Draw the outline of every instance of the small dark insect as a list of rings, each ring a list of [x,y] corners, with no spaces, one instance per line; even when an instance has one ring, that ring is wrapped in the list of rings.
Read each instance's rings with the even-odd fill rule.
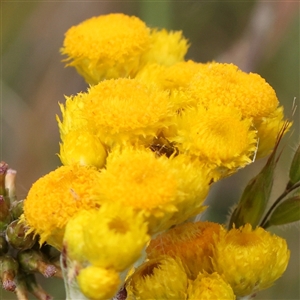
[[[149,148],[158,156],[160,157],[160,156],[164,155],[169,158],[170,157],[173,155],[175,156],[179,154],[179,152],[177,148],[165,138],[160,137],[160,138],[155,139],[155,141],[153,141],[153,145],[152,143]]]

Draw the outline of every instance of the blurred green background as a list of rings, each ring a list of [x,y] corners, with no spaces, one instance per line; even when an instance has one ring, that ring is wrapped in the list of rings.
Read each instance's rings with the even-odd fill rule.
[[[56,154],[59,150],[59,135],[55,115],[60,114],[57,102],[64,102],[64,95],[70,95],[86,90],[87,86],[73,68],[65,68],[59,51],[68,28],[90,17],[115,12],[119,12],[140,17],[150,26],[182,31],[191,44],[186,58],[201,62],[211,61],[232,62],[238,65],[242,70],[256,72],[262,75],[276,90],[280,102],[284,105],[286,114],[290,116],[294,97],[298,105],[298,109],[294,118],[293,134],[287,134],[284,140],[285,148],[277,173],[272,200],[276,198],[285,186],[289,165],[293,151],[299,141],[299,57],[300,36],[299,31],[299,1],[130,1],[1,1],[1,136],[0,159],[6,161],[10,167],[17,170],[17,191],[19,199],[25,198],[30,186],[41,176],[55,169],[60,163]],[[261,160],[214,186],[207,200],[210,207],[205,217],[213,221],[224,222],[228,213],[228,208],[236,202],[247,182],[260,170],[266,160]],[[299,276],[300,271],[299,258],[299,229],[295,227],[272,228],[273,232],[287,239],[291,252],[291,259],[286,273],[270,289],[258,293],[256,299],[300,299]],[[63,283],[57,279],[45,280],[41,278],[44,288],[57,299],[65,299]],[[0,291],[0,299],[16,299],[15,294]]]

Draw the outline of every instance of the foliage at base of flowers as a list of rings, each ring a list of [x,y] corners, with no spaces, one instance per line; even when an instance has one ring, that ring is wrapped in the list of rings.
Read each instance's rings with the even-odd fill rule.
[[[41,246],[45,243],[61,251],[61,265],[68,299],[232,299],[252,295],[272,285],[284,272],[288,264],[290,253],[285,240],[268,232],[269,226],[299,221],[300,204],[299,191],[300,181],[298,148],[290,168],[290,179],[285,190],[271,207],[267,209],[272,188],[274,171],[279,157],[277,150],[282,138],[292,125],[291,121],[286,120],[274,90],[259,74],[245,73],[235,65],[215,62],[201,63],[183,60],[189,45],[181,32],[170,32],[147,27],[140,19],[120,14],[111,14],[92,18],[68,30],[61,52],[67,56],[67,65],[75,67],[90,85],[87,91],[66,98],[65,104],[59,104],[63,116],[57,118],[61,140],[59,156],[63,165],[35,181],[24,202],[24,211],[16,225],[27,228],[27,235],[38,239]],[[218,224],[207,221],[191,222],[193,218],[206,210],[205,199],[214,183],[234,173],[270,153],[269,160],[261,172],[249,183],[228,224]],[[6,212],[0,220],[8,224]],[[0,275],[4,286],[6,276]]]

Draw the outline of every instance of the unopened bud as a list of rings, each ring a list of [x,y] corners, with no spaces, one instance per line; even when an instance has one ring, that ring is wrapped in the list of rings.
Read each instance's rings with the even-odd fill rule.
[[[290,187],[294,185],[296,183],[300,181],[300,143],[296,151],[291,164],[289,175],[290,180],[288,184],[288,187]]]
[[[18,300],[29,300],[28,295],[28,293],[25,279],[27,275],[26,273],[26,275],[19,271],[15,279],[16,283],[16,288],[14,292],[16,295]]]
[[[44,300],[50,300],[54,298],[50,296],[50,295],[46,293],[42,287],[38,284],[35,278],[34,274],[27,274],[25,280],[26,280],[26,284],[28,291],[34,295],[37,299]]]
[[[7,197],[10,199],[10,203],[13,203],[16,199],[16,190],[15,185],[16,171],[12,169],[8,169],[6,173],[5,180],[5,188]]]
[[[0,236],[0,256],[5,254],[7,253],[9,248],[8,245],[8,244],[4,236]]]
[[[298,195],[297,195],[293,197],[286,200],[277,206],[270,218],[267,222],[265,226],[265,228],[275,225],[282,225],[292,223],[300,220],[300,196]]]
[[[10,210],[9,212],[9,207],[6,202],[3,195],[0,195],[0,232],[4,231],[9,223],[10,223],[12,218],[11,217]]]
[[[8,169],[8,164],[7,164],[3,161],[1,161],[0,164],[0,195],[4,196],[6,195],[5,184],[5,176]]]
[[[15,278],[17,274],[18,270],[18,262],[13,258],[10,256],[6,255],[4,256],[0,256],[0,278],[2,283],[3,289],[7,290],[8,291],[14,291],[16,288]]]
[[[41,273],[44,277],[48,278],[49,277],[53,277],[58,271],[58,269],[53,265],[48,263],[47,261],[40,251],[33,249],[29,249],[24,251],[20,251],[17,256],[20,265],[25,272],[37,272]]]
[[[277,138],[276,144],[266,164],[259,174],[250,181],[246,187],[237,206],[232,215],[229,224],[229,228],[230,230],[233,226],[234,223],[236,228],[238,228],[248,223],[255,227],[257,226],[264,213],[268,203],[272,189],[274,176],[274,172],[277,164],[278,158],[276,157],[276,153],[280,142],[284,134],[291,124],[287,121],[286,121],[280,131]]]
[[[23,223],[19,223],[19,220],[15,220],[8,225],[6,229],[6,238],[10,245],[16,249],[20,250],[24,250],[29,249],[36,243],[36,238],[34,238],[34,234],[32,233],[26,235],[27,229],[27,228]]]
[[[12,203],[11,208],[10,210],[13,218],[14,219],[16,220],[17,219],[23,214],[24,200],[18,200],[20,201],[16,201]]]

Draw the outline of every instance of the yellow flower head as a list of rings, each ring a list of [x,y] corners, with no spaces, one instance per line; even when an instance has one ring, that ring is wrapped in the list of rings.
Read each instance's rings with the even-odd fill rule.
[[[168,228],[173,225],[184,221],[189,217],[195,215],[204,209],[202,204],[207,194],[209,186],[209,179],[208,172],[197,167],[182,156],[172,157],[168,159],[166,156],[156,157],[154,153],[149,150],[141,149],[124,148],[121,152],[116,150],[111,153],[108,157],[106,167],[101,173],[101,180],[99,184],[104,199],[109,202],[112,201],[125,206],[130,206],[140,211],[143,211],[149,223],[149,229],[151,233]]]
[[[234,171],[239,168],[243,167],[251,162],[255,152],[257,143],[256,136],[256,132],[252,127],[251,119],[242,119],[241,113],[236,109],[232,107],[217,106],[206,109],[200,106],[196,109],[185,110],[178,119],[178,135],[172,138],[174,141],[178,142],[177,147],[183,152],[190,154],[208,165],[213,169],[217,169],[227,174],[230,170]]]
[[[219,273],[231,286],[234,292],[238,296],[243,296],[250,295],[258,291],[269,287],[282,275],[286,268],[289,260],[290,252],[287,247],[286,241],[283,239],[270,233],[259,227],[253,230],[250,224],[246,224],[245,226],[238,229],[232,229],[221,237],[218,243],[216,243],[212,260],[215,271]]]
[[[120,286],[121,282],[118,274],[115,270],[111,269],[106,269],[98,267],[92,265],[82,269],[81,269],[77,279],[80,289],[85,296],[89,299],[94,300],[102,300],[111,299],[117,292]]]
[[[68,259],[82,263],[87,261],[87,258],[85,257],[84,250],[85,243],[84,238],[84,232],[88,227],[90,223],[90,219],[92,212],[89,210],[81,210],[74,216],[70,219],[66,225],[63,240],[63,245],[67,255]]]
[[[66,135],[71,131],[84,130],[92,131],[92,127],[88,127],[88,122],[87,118],[83,115],[83,107],[85,95],[84,93],[79,93],[74,97],[66,97],[65,105],[59,103],[60,108],[62,113],[62,122],[58,116],[56,116],[60,132],[61,139],[63,140]]]
[[[272,113],[267,117],[256,121],[255,126],[257,129],[259,142],[258,149],[256,157],[259,158],[263,157],[267,155],[271,152],[274,147],[278,135],[285,121],[284,122],[283,106],[279,107]],[[293,124],[290,123],[289,127]],[[289,130],[287,128],[286,132]]]
[[[202,105],[206,107],[215,106],[224,106],[234,107],[240,110],[243,118],[252,118],[254,127],[258,129],[258,136],[263,137],[267,141],[261,140],[258,149],[258,157],[268,154],[274,146],[277,135],[283,122],[283,114],[276,112],[279,104],[275,91],[260,75],[253,73],[245,73],[238,69],[238,67],[232,64],[213,63],[203,64],[201,69],[192,79],[189,86],[186,91],[188,98],[194,99],[194,104]],[[259,134],[262,129],[263,133]]]
[[[63,137],[62,143],[60,143],[60,156],[61,162],[65,165],[79,164],[82,165],[93,166],[97,168],[100,168],[104,166],[107,154],[106,150],[101,142],[97,136],[87,130],[74,130],[76,131],[71,131]]]
[[[191,80],[195,75],[202,68],[203,64],[197,63],[193,61],[189,60],[190,61],[181,61],[169,66],[163,65],[156,63],[148,64],[138,72],[137,77],[135,78],[147,83],[152,82],[156,84],[161,88],[167,90],[173,91],[182,88],[187,88]]]
[[[171,122],[170,118],[173,114],[171,102],[169,100],[167,93],[153,86],[148,86],[134,79],[121,79],[113,80],[104,81],[94,86],[90,87],[88,93],[82,94],[73,98],[73,102],[79,102],[83,107],[78,115],[83,116],[88,123],[88,129],[97,134],[101,141],[110,147],[118,143],[134,143],[139,140],[150,140],[157,134],[160,129],[168,126]],[[72,120],[67,118],[67,123],[63,122],[60,128],[71,127]],[[77,127],[78,120],[75,116],[74,121],[74,127]],[[67,103],[65,110],[70,106]],[[81,106],[78,103],[77,107]],[[69,115],[65,112],[64,114]]]
[[[125,284],[128,295],[126,299],[134,299],[138,300],[145,299],[186,299],[186,292],[188,281],[185,271],[180,261],[167,256],[165,256],[150,260],[142,264],[127,281]]]
[[[256,119],[257,118],[266,117],[276,109],[279,103],[274,90],[262,77],[254,73],[245,73],[238,69],[238,67],[232,64],[212,63],[208,63],[203,65],[200,71],[195,75],[191,81],[188,92],[196,99],[198,103],[207,107],[212,105],[215,106],[229,106],[238,108],[242,113],[243,117],[252,118]]]
[[[80,215],[77,219],[79,223],[83,221],[84,230],[83,228],[84,242],[83,251],[87,260],[96,266],[106,268],[112,268],[118,271],[123,271],[132,265],[140,256],[142,251],[149,239],[147,225],[142,214],[140,213],[136,213],[133,208],[126,206],[119,205],[118,203],[110,203],[108,204],[103,204],[98,211],[91,211],[88,223]]]
[[[128,16],[119,13],[115,14],[110,14],[92,18],[85,21],[76,26],[71,27],[66,33],[61,53],[68,56],[68,66],[74,66],[78,72],[83,76],[88,83],[95,84],[106,78],[106,79],[132,76],[133,78],[139,67],[141,55],[148,49],[150,41],[150,33],[145,23],[138,18],[133,16]]]
[[[142,60],[145,64],[150,63],[157,63],[157,64],[169,66],[181,61],[183,61],[184,57],[187,52],[189,46],[187,41],[182,35],[182,31],[173,31],[169,32],[163,28],[162,30],[152,29],[150,35],[150,48],[146,51],[142,57]]]
[[[220,224],[209,222],[197,222],[195,223],[187,222],[172,228],[156,237],[156,238],[152,240],[146,250],[148,259],[152,259],[161,255],[168,255],[174,258],[179,258],[182,262],[187,274],[190,279],[195,279],[199,273],[204,271],[211,272],[213,269],[211,261],[212,252],[213,248],[212,248],[221,232],[225,230]]]
[[[82,166],[72,165],[74,166],[62,166],[37,180],[32,186],[24,203],[24,221],[30,228],[29,232],[33,232],[40,235],[40,244],[46,241],[49,244],[59,249],[62,249],[62,242],[66,224],[78,211],[88,209],[100,207],[101,203],[98,185],[99,185],[99,173],[96,169]]]
[[[188,299],[195,300],[214,300],[218,299],[227,300],[235,300],[236,298],[230,285],[224,281],[220,275],[216,273],[209,274],[205,273],[199,273],[196,279],[192,282],[190,282],[188,289]]]

